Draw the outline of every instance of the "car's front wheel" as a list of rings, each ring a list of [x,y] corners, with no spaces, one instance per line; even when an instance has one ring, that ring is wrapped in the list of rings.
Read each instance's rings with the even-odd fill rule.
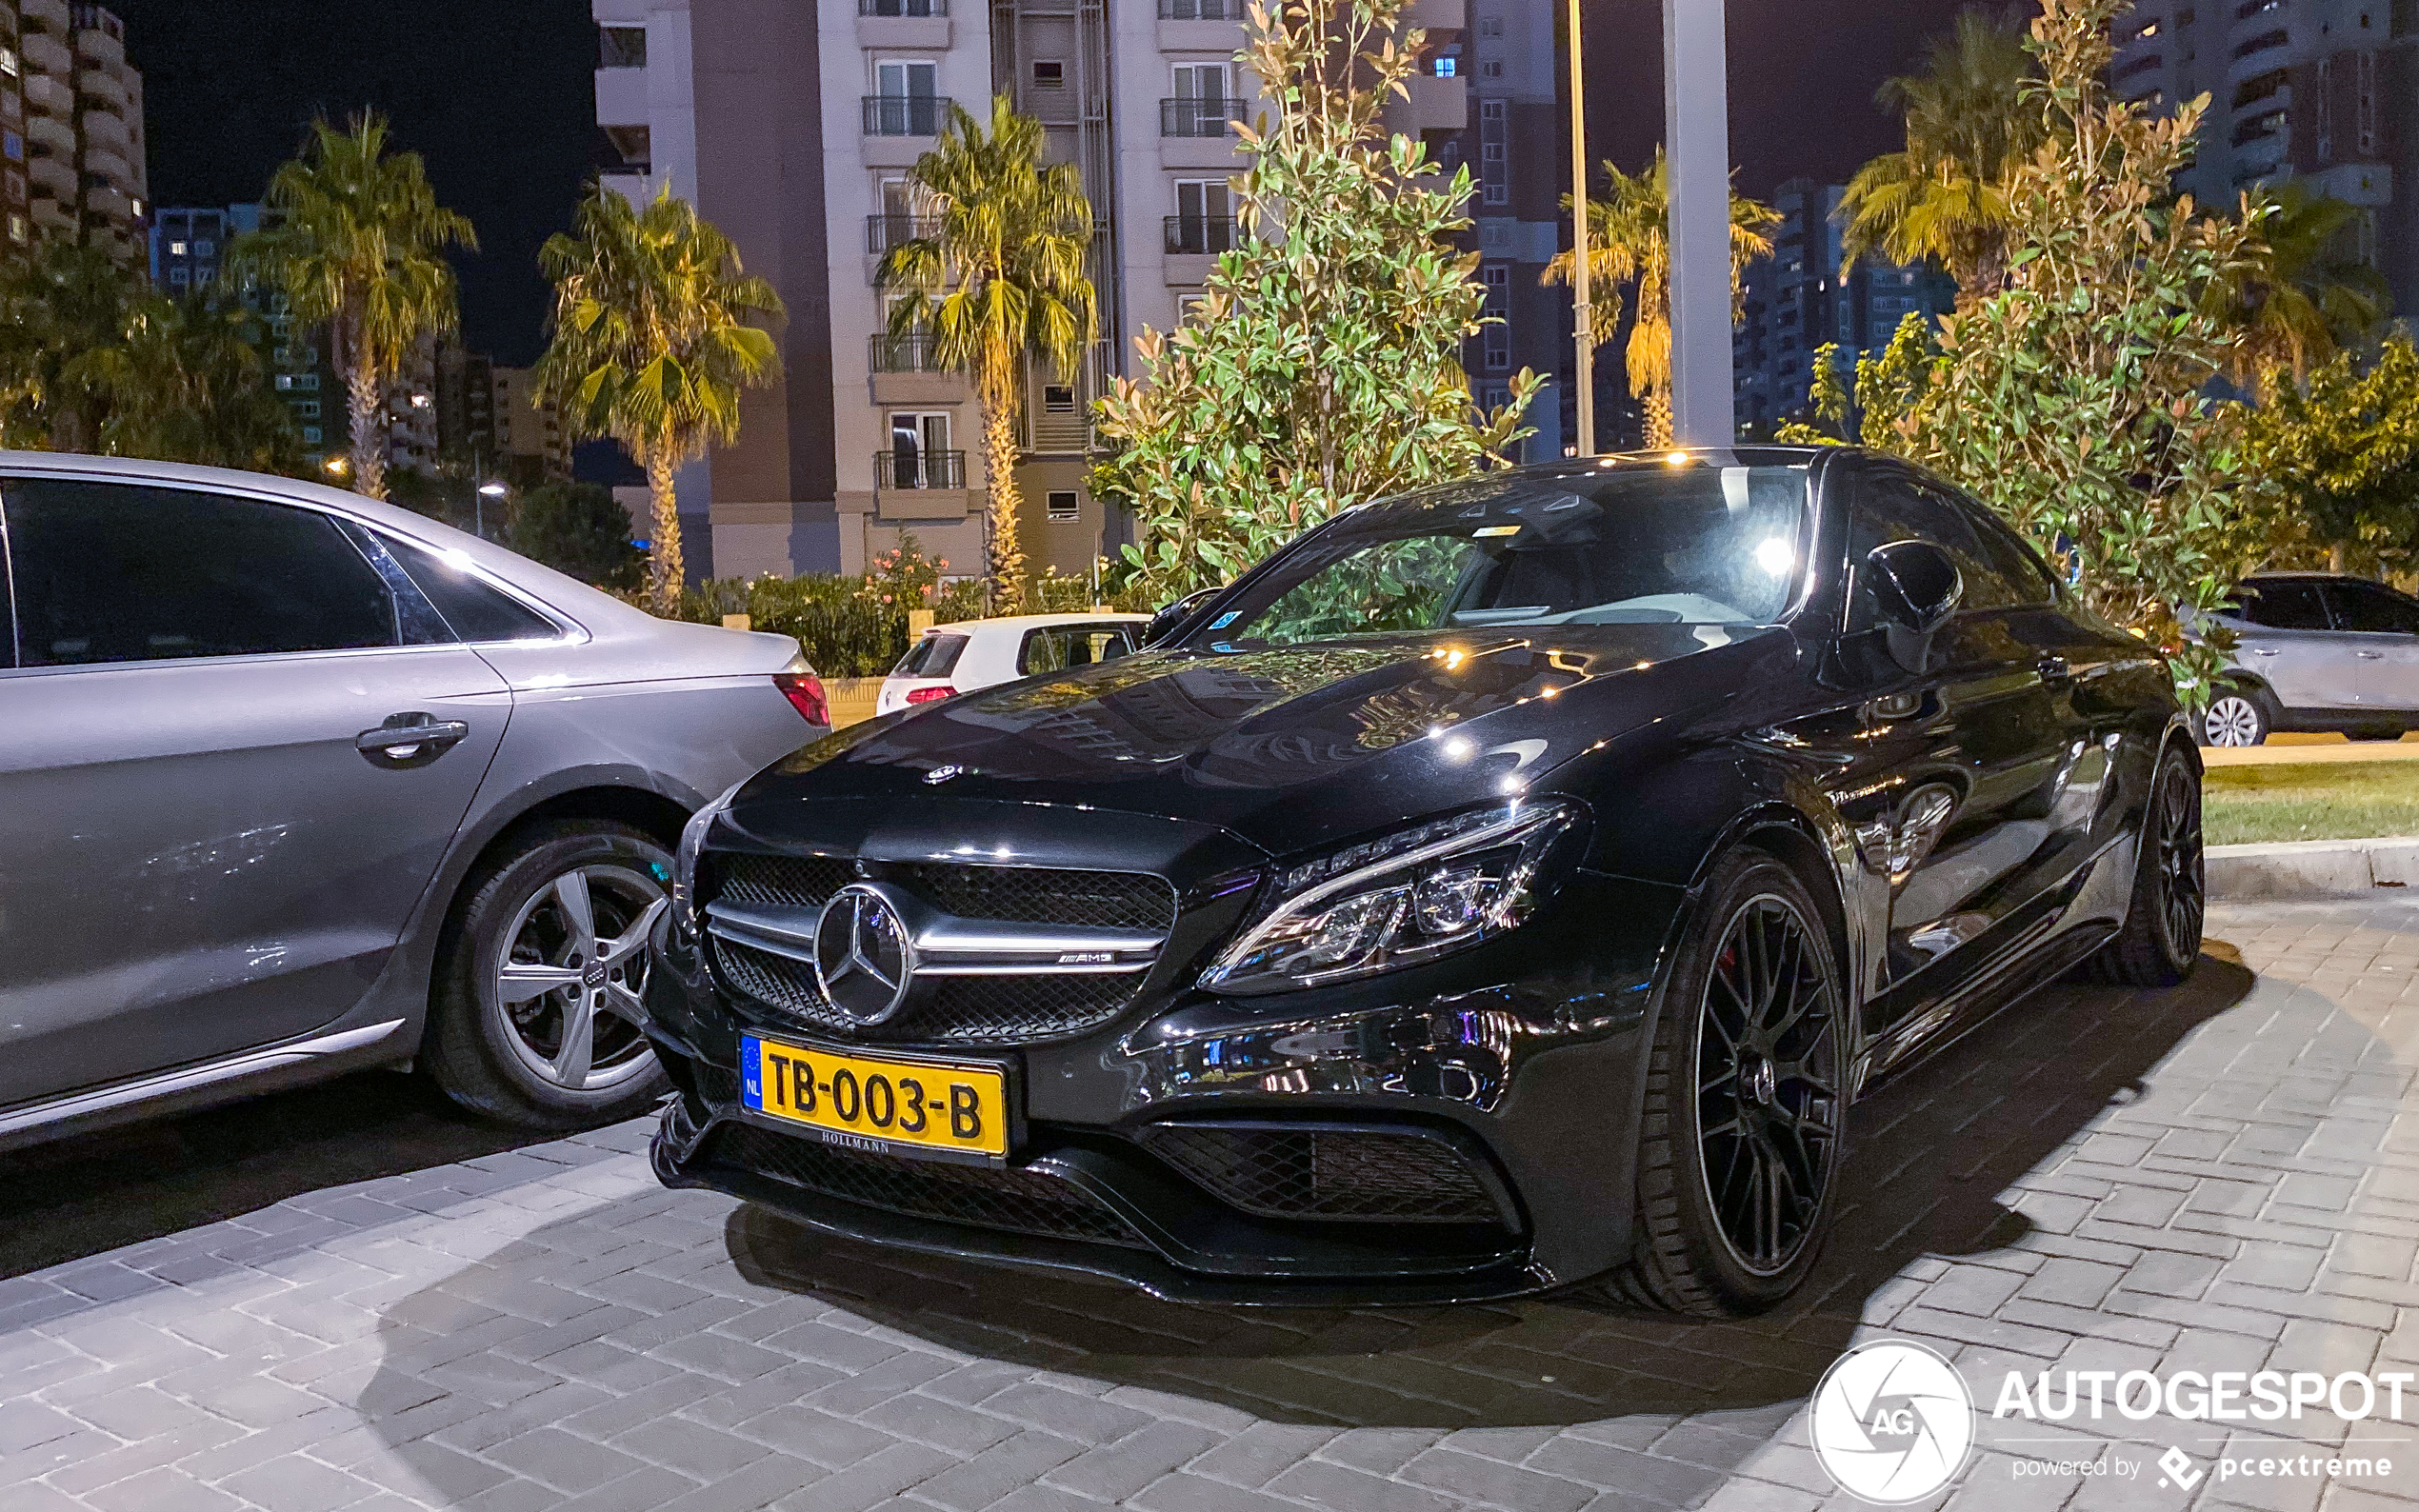
[[[643,998],[649,967],[648,936],[665,906],[673,860],[654,839],[627,826],[602,821],[565,821],[535,826],[468,881],[441,945],[424,1048],[429,1071],[450,1098],[474,1112],[510,1124],[550,1129],[581,1127],[633,1116],[659,1098],[669,1084],[644,1034]]]
[[[2216,747],[2248,747],[2262,745],[2273,725],[2263,698],[2249,688],[2230,686],[2222,688],[2208,709],[2200,716],[2201,745]]]
[[[1847,987],[1817,905],[1795,871],[1765,851],[1744,848],[1718,863],[1669,978],[1652,1040],[1638,1162],[1636,1250],[1609,1287],[1621,1299],[1709,1318],[1769,1309],[1795,1289],[1814,1264],[1829,1223],[1844,1131],[1843,1056]]]

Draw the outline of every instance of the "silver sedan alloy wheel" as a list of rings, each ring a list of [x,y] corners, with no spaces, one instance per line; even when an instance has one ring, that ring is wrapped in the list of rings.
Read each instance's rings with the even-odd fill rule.
[[[503,1042],[530,1073],[566,1091],[595,1093],[612,1090],[647,1074],[655,1063],[644,1035],[648,935],[668,905],[663,886],[648,874],[618,864],[588,864],[565,872],[543,884],[521,904],[490,965]]]
[[[2203,718],[2207,744],[2213,746],[2238,747],[2258,745],[2262,738],[2260,712],[2248,697],[2239,693],[2224,693],[2213,702]]]

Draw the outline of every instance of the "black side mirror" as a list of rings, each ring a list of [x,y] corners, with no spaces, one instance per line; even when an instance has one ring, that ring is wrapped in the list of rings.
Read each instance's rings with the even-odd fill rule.
[[[1142,638],[1143,647],[1155,646],[1170,637],[1211,599],[1226,590],[1222,586],[1197,591],[1157,610],[1147,626]]]
[[[1893,661],[1909,672],[1921,672],[1928,663],[1932,639],[1953,617],[1962,600],[1963,581],[1953,561],[1942,548],[1929,542],[1910,540],[1878,546],[1865,560],[1866,574]]]

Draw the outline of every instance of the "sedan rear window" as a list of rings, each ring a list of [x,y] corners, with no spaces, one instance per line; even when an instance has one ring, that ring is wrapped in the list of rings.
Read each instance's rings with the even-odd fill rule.
[[[1654,467],[1472,485],[1368,507],[1291,552],[1233,614],[1225,642],[1280,644],[1354,635],[1519,627],[1659,624],[1746,627],[1775,623],[1793,601],[1803,571],[1810,526],[1807,469],[1788,467]]]
[[[945,634],[928,633],[919,639],[894,667],[890,675],[905,678],[943,678],[950,675],[969,642],[969,637],[963,634]]]

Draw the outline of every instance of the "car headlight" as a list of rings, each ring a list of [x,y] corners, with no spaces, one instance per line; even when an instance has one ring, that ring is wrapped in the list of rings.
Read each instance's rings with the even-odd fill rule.
[[[743,779],[695,813],[685,826],[677,851],[669,913],[673,925],[685,939],[696,939],[700,931],[695,912],[695,873],[704,842],[713,821],[728,808],[732,799],[749,779]]]
[[[1576,805],[1549,800],[1509,804],[1420,826],[1289,868],[1277,882],[1277,902],[1235,942],[1199,980],[1203,989],[1230,994],[1268,993],[1318,985],[1420,964],[1500,934],[1525,922],[1537,901],[1540,873],[1557,841],[1581,821]]]

